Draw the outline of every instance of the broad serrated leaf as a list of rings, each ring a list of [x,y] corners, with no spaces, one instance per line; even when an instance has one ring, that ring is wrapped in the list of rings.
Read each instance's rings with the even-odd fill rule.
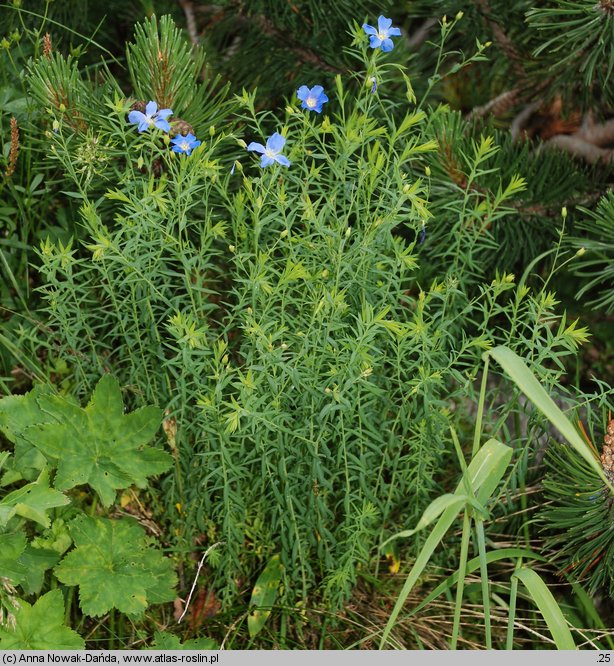
[[[0,533],[0,578],[5,578],[10,579],[13,584],[19,584],[26,578],[27,570],[25,565],[18,560],[26,549],[27,541],[25,534],[21,532],[10,532],[8,533]]]
[[[47,549],[36,548],[29,544],[19,558],[19,563],[25,565],[26,573],[21,583],[21,586],[25,594],[39,594],[43,585],[45,572],[51,569],[58,563],[60,556],[57,552]]]
[[[253,638],[262,630],[270,613],[276,598],[282,575],[282,567],[279,555],[275,555],[270,560],[258,578],[252,592],[250,604],[254,609],[248,616],[248,629],[250,637]]]
[[[57,464],[56,489],[65,490],[87,483],[97,492],[104,506],[108,506],[114,501],[116,490],[126,488],[133,484],[141,488],[146,486],[148,477],[166,471],[172,464],[172,457],[166,452],[146,446],[159,428],[163,411],[154,407],[144,407],[129,414],[124,414],[121,392],[117,379],[107,374],[99,382],[87,407],[82,408],[60,396],[50,395],[40,396],[39,403],[42,409],[53,416],[56,422],[34,425],[24,431],[24,437],[45,455]]]
[[[23,438],[23,431],[32,425],[46,423],[54,419],[41,410],[37,400],[42,396],[54,394],[49,386],[37,385],[27,395],[13,396],[6,396],[0,400],[0,430],[14,446],[14,458],[9,469],[13,471],[13,476],[10,481],[18,480],[20,478],[33,479],[46,464],[44,456],[29,442]]]
[[[39,476],[36,482],[30,483],[10,493],[0,500],[0,526],[5,526],[10,519],[15,515],[37,522],[46,528],[50,526],[50,519],[47,513],[48,509],[65,505],[70,502],[69,498],[59,491],[49,488],[49,479],[48,474],[45,469]]]
[[[163,603],[173,600],[175,596],[173,589],[176,579],[171,562],[158,551],[149,546],[144,531],[134,520],[114,520],[79,516],[69,527],[75,547],[53,571],[62,583],[69,585],[78,585],[81,609],[87,615],[100,616],[114,608],[134,617],[140,617],[150,603]]]
[[[219,644],[214,640],[206,637],[188,640],[181,644],[179,637],[168,632],[157,631],[154,636],[154,641],[150,649],[155,650],[219,650]]]
[[[75,631],[63,625],[64,613],[64,601],[61,590],[55,589],[40,597],[33,606],[23,600],[18,600],[19,608],[14,613],[15,621],[9,625],[0,626],[0,650],[83,650],[85,646],[84,640]]]

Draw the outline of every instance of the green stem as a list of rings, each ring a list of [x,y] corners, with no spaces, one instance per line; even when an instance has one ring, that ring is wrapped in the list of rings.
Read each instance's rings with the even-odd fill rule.
[[[458,570],[458,580],[456,598],[454,612],[452,636],[450,646],[450,650],[455,650],[460,632],[460,616],[464,591],[464,586],[467,564],[471,522],[467,508],[465,509],[463,520],[463,528],[461,544],[460,558]]]

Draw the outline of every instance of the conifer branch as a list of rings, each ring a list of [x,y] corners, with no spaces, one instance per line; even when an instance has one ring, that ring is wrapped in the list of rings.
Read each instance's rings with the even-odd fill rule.
[[[492,30],[494,38],[501,48],[511,61],[514,70],[521,78],[526,78],[526,74],[520,53],[516,48],[512,41],[499,24],[493,17],[488,0],[477,0],[477,4],[480,8],[486,22]]]
[[[614,160],[614,151],[600,147],[582,138],[578,134],[570,135],[559,134],[548,140],[547,144],[561,149],[592,164],[603,163],[608,163]]]

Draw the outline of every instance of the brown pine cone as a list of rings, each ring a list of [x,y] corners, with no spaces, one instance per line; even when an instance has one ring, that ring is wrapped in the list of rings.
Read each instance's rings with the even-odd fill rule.
[[[607,433],[604,437],[604,441],[603,452],[600,458],[602,463],[603,469],[606,476],[613,484],[614,482],[614,419],[610,419],[607,426]]]
[[[141,100],[137,100],[139,101],[134,102],[130,108],[130,111],[134,111],[134,110],[138,111],[142,113],[145,113],[146,107],[146,102]]]
[[[177,118],[171,122],[171,127],[170,136],[174,137],[178,135],[186,136],[189,134],[194,134],[194,129],[187,121]]]

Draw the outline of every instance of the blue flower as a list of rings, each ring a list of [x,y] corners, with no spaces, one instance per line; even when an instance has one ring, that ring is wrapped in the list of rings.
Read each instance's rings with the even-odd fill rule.
[[[185,136],[179,135],[172,139],[171,142],[173,144],[172,151],[179,153],[185,153],[190,156],[192,150],[201,145],[201,141],[196,139],[196,137],[191,133],[189,133]]]
[[[297,90],[297,97],[302,101],[301,108],[311,110],[321,114],[323,104],[328,102],[328,98],[324,92],[322,86],[317,85],[310,89],[305,84]]]
[[[148,130],[153,126],[166,132],[170,132],[170,126],[166,119],[174,112],[170,109],[164,109],[158,110],[156,102],[150,101],[146,106],[145,113],[135,110],[131,111],[128,116],[128,119],[131,124],[138,124],[138,131],[143,132]]]
[[[392,27],[392,19],[387,18],[380,14],[378,20],[378,27],[377,29],[367,24],[363,24],[363,29],[366,34],[370,36],[370,47],[375,49],[379,47],[384,52],[389,52],[395,47],[390,37],[402,35],[400,29],[396,27]]]
[[[247,151],[254,151],[262,154],[261,163],[261,167],[267,167],[277,162],[283,166],[290,167],[290,162],[281,152],[287,140],[277,132],[267,139],[266,147],[259,143],[251,142],[247,147]]]

